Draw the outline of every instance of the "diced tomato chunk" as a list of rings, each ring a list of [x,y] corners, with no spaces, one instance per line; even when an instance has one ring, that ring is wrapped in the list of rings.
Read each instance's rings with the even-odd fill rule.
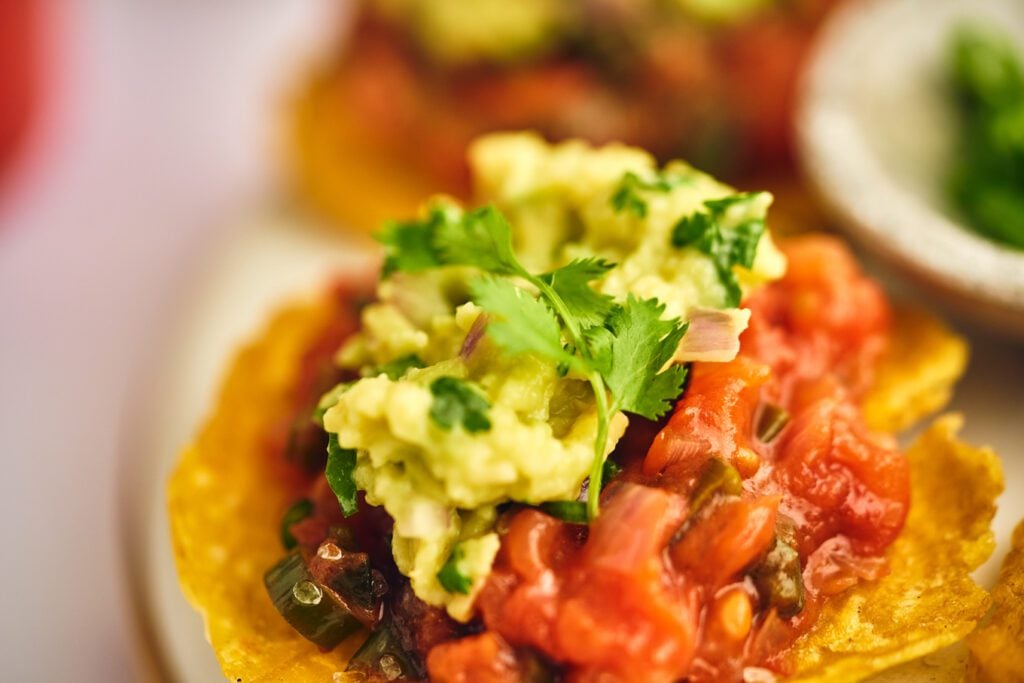
[[[523,671],[511,647],[494,632],[486,632],[481,634],[443,643],[430,650],[427,660],[427,665],[431,680],[437,683],[520,683],[523,679]]]
[[[545,572],[549,572],[560,555],[567,531],[565,523],[534,509],[525,509],[515,515],[510,523],[503,545],[503,552],[507,556],[510,568],[527,581],[538,580]]]
[[[692,367],[690,381],[685,398],[679,405],[665,428],[655,438],[642,466],[644,473],[650,476],[661,474],[670,482],[679,482],[695,475],[710,456],[717,456],[729,461],[734,459],[739,448],[752,448],[752,423],[754,412],[760,400],[760,388],[769,379],[769,368],[746,358],[739,358],[731,363],[695,363]]]
[[[861,273],[851,253],[837,238],[818,235],[793,239],[782,245],[789,262],[786,276],[780,281],[755,291],[745,303],[755,312],[750,325],[740,341],[745,354],[772,365],[776,377],[798,379],[835,375],[856,396],[861,395],[872,382],[874,365],[884,348],[890,321],[890,311],[881,287]]]
[[[777,495],[752,499],[726,498],[712,508],[701,513],[683,534],[682,538],[670,548],[669,553],[677,569],[708,587],[713,591],[735,579],[743,569],[750,565],[767,550],[774,538],[776,517],[780,499]]]
[[[663,549],[680,522],[685,508],[680,498],[665,491],[632,484],[621,484],[606,491],[602,513],[591,527],[588,540],[580,547],[570,534],[556,532],[565,525],[530,509],[519,512],[510,524],[498,563],[478,602],[487,626],[514,645],[530,645],[557,661],[575,664],[579,676],[602,673],[615,681],[673,681],[684,676],[694,651],[699,612],[692,587],[667,580]]]

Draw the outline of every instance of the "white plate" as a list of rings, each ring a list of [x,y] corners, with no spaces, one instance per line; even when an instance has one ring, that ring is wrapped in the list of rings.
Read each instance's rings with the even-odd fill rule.
[[[127,416],[122,458],[122,515],[125,549],[139,632],[147,659],[145,673],[153,680],[182,681],[220,681],[220,670],[204,637],[201,621],[181,595],[174,568],[165,505],[165,483],[180,449],[191,437],[210,407],[211,398],[233,349],[259,329],[268,313],[279,303],[312,291],[331,274],[364,263],[369,255],[364,246],[297,224],[295,220],[272,214],[255,218],[245,230],[236,230],[209,263],[193,291],[183,292],[181,316],[171,319],[167,347],[154,353],[154,365],[140,379]],[[993,560],[977,574],[982,582],[990,586],[1015,522],[1024,515],[1024,453],[1024,411],[1019,396],[1024,382],[1024,355],[1017,349],[979,338],[973,340],[974,358],[953,405],[968,416],[964,436],[977,443],[991,443],[1003,456],[1008,488],[995,524],[1000,547]]]
[[[183,598],[178,585],[170,540],[165,497],[166,483],[181,448],[189,441],[210,410],[212,399],[233,352],[260,329],[271,311],[288,300],[313,294],[332,276],[366,264],[371,257],[364,241],[358,242],[274,211],[248,219],[241,229],[230,231],[226,242],[216,248],[192,287],[182,293],[180,315],[169,318],[165,348],[153,350],[152,365],[142,372],[130,397],[124,422],[120,482],[123,541],[141,655],[140,674],[151,680],[190,682],[222,680],[223,676],[204,635],[201,620]]]

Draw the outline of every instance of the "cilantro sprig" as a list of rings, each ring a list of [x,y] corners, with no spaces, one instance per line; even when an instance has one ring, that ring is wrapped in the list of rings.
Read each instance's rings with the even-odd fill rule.
[[[754,200],[760,193],[745,193],[715,200],[704,201],[705,210],[696,212],[679,220],[672,232],[671,243],[676,247],[692,246],[711,258],[715,266],[719,279],[726,291],[726,307],[738,307],[743,293],[732,267],[739,265],[750,269],[753,265],[758,244],[765,230],[764,220],[760,218],[749,218],[738,222],[728,220],[729,208]]]
[[[686,375],[685,366],[663,367],[670,361],[687,327],[678,319],[661,320],[665,307],[654,299],[639,299],[630,295],[622,304],[594,290],[590,284],[604,276],[614,265],[599,259],[580,259],[547,273],[533,274],[520,263],[512,247],[511,230],[503,215],[490,205],[463,214],[452,204],[436,203],[423,221],[389,225],[378,238],[386,250],[384,277],[399,271],[416,272],[436,267],[458,265],[476,267],[485,274],[469,283],[471,297],[489,316],[488,333],[493,342],[510,354],[533,353],[587,379],[594,393],[598,421],[587,501],[587,514],[591,520],[598,515],[605,450],[612,416],[621,410],[654,419],[663,415],[682,391]]]

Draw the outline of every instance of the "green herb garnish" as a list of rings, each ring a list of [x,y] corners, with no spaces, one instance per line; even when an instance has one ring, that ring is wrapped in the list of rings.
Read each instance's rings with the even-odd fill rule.
[[[765,230],[765,222],[759,218],[746,219],[732,225],[727,216],[729,209],[736,205],[751,201],[760,193],[745,193],[725,198],[703,202],[705,209],[683,218],[674,227],[671,240],[674,247],[694,247],[711,258],[715,266],[719,279],[726,291],[726,307],[738,307],[742,294],[739,283],[733,270],[734,266],[752,267],[756,254],[758,243]]]
[[[542,503],[538,506],[540,510],[549,515],[558,519],[574,524],[587,524],[588,520],[587,504],[582,501],[550,501]]]
[[[679,186],[692,182],[688,176],[663,171],[655,173],[653,177],[648,179],[642,178],[635,172],[626,172],[610,199],[612,207],[618,212],[629,211],[639,218],[645,218],[648,212],[647,200],[642,196],[641,192],[654,192],[667,193]]]
[[[972,28],[957,33],[952,50],[953,83],[962,125],[955,162],[949,177],[949,197],[976,232],[993,240],[1020,249],[1024,249],[1024,68],[1013,44],[1006,37]]]
[[[459,564],[463,558],[464,554],[461,546],[456,545],[453,549],[451,554],[441,569],[437,574],[437,579],[445,590],[451,593],[468,594],[472,584],[471,579],[460,569]]]
[[[450,221],[458,221],[462,213],[455,205],[444,202],[436,202],[428,209],[428,216],[425,220],[401,221],[389,221],[374,238],[385,247],[385,258],[382,268],[382,277],[386,278],[396,272],[418,272],[439,267],[442,263],[433,243],[434,234],[440,226]]]
[[[533,353],[585,378],[593,389],[597,408],[598,432],[594,447],[587,507],[591,519],[597,516],[610,418],[618,411],[632,412],[655,420],[671,408],[671,402],[681,393],[687,370],[677,365],[661,371],[672,357],[686,327],[678,319],[660,320],[665,307],[654,299],[642,300],[631,296],[621,305],[591,289],[590,283],[602,277],[613,265],[596,259],[578,260],[546,274],[532,274],[521,264],[513,251],[510,226],[499,211],[490,205],[464,214],[435,205],[432,215],[417,225],[423,234],[415,238],[393,232],[382,236],[393,268],[420,270],[430,258],[439,266],[454,265],[474,266],[487,274],[470,282],[470,296],[489,316],[488,333],[492,340],[510,354]],[[406,259],[401,252],[406,243],[418,252],[414,258]],[[447,403],[462,404],[447,398],[440,420],[455,422],[447,413]],[[523,280],[533,291],[516,283]]]
[[[448,431],[460,424],[467,432],[474,433],[490,430],[491,424],[488,414],[490,405],[486,398],[469,382],[455,377],[446,376],[435,379],[429,386],[433,399],[430,411],[430,418],[442,429]]]
[[[336,434],[330,432],[328,443],[328,457],[325,472],[326,480],[337,498],[346,518],[354,514],[358,511],[357,488],[354,479],[354,473],[356,462],[356,450],[341,448]]]

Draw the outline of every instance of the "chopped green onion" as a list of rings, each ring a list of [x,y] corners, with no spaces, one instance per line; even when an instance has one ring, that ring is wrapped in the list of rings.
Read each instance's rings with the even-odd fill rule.
[[[393,622],[387,621],[372,631],[369,637],[350,659],[345,671],[369,674],[380,672],[388,681],[405,680],[421,680],[426,678],[427,672],[415,654],[405,649],[395,630]]]
[[[551,516],[564,521],[574,524],[588,524],[588,516],[586,503],[582,501],[550,501],[540,504],[539,509]]]
[[[450,593],[469,594],[472,583],[470,577],[466,576],[459,567],[459,563],[463,557],[463,549],[457,544],[448,559],[437,574],[438,580],[444,589]]]
[[[739,495],[742,491],[742,478],[734,467],[720,458],[715,457],[710,459],[704,467],[690,500],[690,515],[694,514],[713,498],[716,494],[733,495]]]
[[[360,629],[360,623],[341,603],[333,592],[316,582],[308,570],[302,556],[294,550],[264,574],[264,584],[275,607],[288,623],[304,637],[323,649],[332,649],[346,638]]]
[[[297,545],[297,541],[291,533],[291,526],[309,517],[313,510],[313,502],[307,498],[302,498],[291,505],[282,516],[280,530],[280,536],[283,547],[287,550],[291,550]]]
[[[757,421],[756,433],[757,439],[766,444],[774,440],[788,423],[790,419],[789,413],[783,408],[774,404],[768,403],[763,404]]]

